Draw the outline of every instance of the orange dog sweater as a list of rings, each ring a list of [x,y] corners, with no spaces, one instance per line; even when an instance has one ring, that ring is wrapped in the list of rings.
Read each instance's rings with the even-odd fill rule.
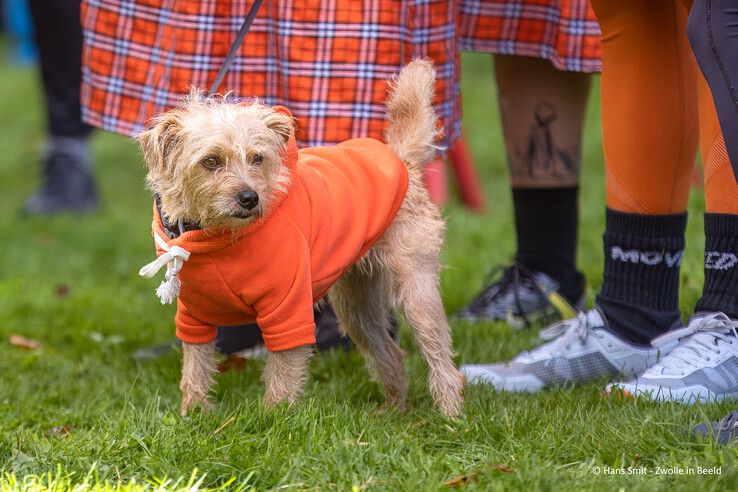
[[[332,147],[307,148],[298,151],[293,137],[288,143],[283,162],[291,169],[291,183],[287,193],[280,193],[274,200],[265,218],[239,230],[191,230],[169,240],[155,204],[152,231],[155,240],[158,259],[141,269],[141,275],[150,277],[167,264],[166,280],[157,291],[163,303],[172,301],[178,294],[175,320],[177,337],[186,343],[199,344],[215,340],[217,326],[239,325],[256,322],[260,327],[268,351],[278,351],[315,343],[314,305],[346,270],[362,257],[388,227],[401,205],[407,190],[408,176],[405,165],[386,144],[370,138],[353,139]]]

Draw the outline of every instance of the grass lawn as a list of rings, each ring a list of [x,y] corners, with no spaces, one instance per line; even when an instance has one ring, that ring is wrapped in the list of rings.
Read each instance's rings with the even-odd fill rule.
[[[218,377],[215,413],[178,417],[180,353],[172,352],[152,361],[138,362],[132,355],[139,348],[173,339],[172,307],[161,307],[153,293],[158,281],[138,278],[138,268],[152,259],[151,199],[143,186],[143,169],[135,143],[118,136],[98,133],[93,140],[104,209],[85,218],[21,219],[17,212],[23,200],[36,187],[43,124],[35,74],[23,69],[0,66],[0,150],[0,237],[0,346],[0,488],[53,486],[60,490],[76,485],[107,487],[210,487],[271,489],[436,490],[457,476],[472,474],[467,489],[663,489],[737,489],[736,448],[721,448],[689,437],[684,431],[700,421],[722,417],[734,404],[688,406],[630,401],[603,401],[599,394],[606,381],[533,395],[509,395],[478,387],[468,388],[465,415],[457,421],[446,420],[431,410],[423,366],[407,331],[401,342],[409,354],[410,410],[406,415],[373,416],[372,411],[383,398],[377,385],[369,380],[359,354],[329,353],[315,357],[306,397],[295,407],[264,414],[261,404],[260,361]],[[449,225],[443,280],[444,302],[449,313],[461,307],[482,286],[487,270],[511,257],[514,251],[510,196],[489,57],[476,56],[464,58],[465,126],[484,184],[490,210],[483,216],[469,214],[453,198],[445,210]],[[598,97],[593,95],[585,137],[579,264],[590,281],[590,299],[601,281],[604,189]],[[515,332],[503,324],[453,324],[458,362],[502,360],[536,343],[535,331]],[[682,306],[685,317],[699,295],[702,281],[702,195],[693,193],[687,250],[682,271]],[[594,467],[647,466],[646,476],[594,475]],[[8,343],[11,333],[42,341],[44,349],[27,352]],[[687,475],[698,467],[722,467],[720,476]],[[681,469],[685,475],[657,476],[656,467]]]

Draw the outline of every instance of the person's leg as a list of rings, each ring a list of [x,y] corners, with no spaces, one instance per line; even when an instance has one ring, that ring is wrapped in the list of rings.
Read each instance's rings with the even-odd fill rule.
[[[513,188],[529,189],[578,187],[581,163],[581,143],[584,117],[590,89],[591,74],[558,70],[548,60],[517,56],[494,55],[494,66],[502,124],[512,184]]]
[[[485,381],[500,389],[535,391],[545,386],[582,382],[614,374],[640,374],[677,344],[669,340],[656,350],[647,343],[679,322],[678,296],[679,266],[684,245],[685,212],[697,142],[696,77],[684,29],[687,16],[686,5],[675,1],[595,0],[592,4],[599,19],[602,32],[602,97],[608,209],[605,237],[605,275],[596,308],[579,317],[543,330],[540,336],[553,341],[518,356],[509,363],[462,368],[469,381]]]
[[[705,278],[702,295],[696,305],[694,314],[686,328],[662,335],[655,343],[666,340],[678,341],[679,345],[660,362],[636,379],[616,386],[628,394],[659,400],[702,401],[738,397],[738,338],[735,330],[738,325],[738,190],[721,126],[727,134],[734,135],[738,130],[738,121],[732,113],[724,119],[724,112],[716,111],[713,99],[720,104],[731,104],[723,99],[725,81],[731,85],[738,82],[738,67],[716,67],[716,54],[731,51],[723,42],[730,42],[730,33],[723,31],[721,36],[715,36],[711,25],[732,29],[732,35],[738,35],[738,27],[732,22],[738,18],[738,9],[726,3],[709,0],[696,0],[690,15],[689,34],[695,54],[711,87],[700,76],[700,135],[705,184]],[[710,427],[705,425],[698,427],[697,432],[715,431],[715,438],[723,441],[734,435],[736,431],[724,427],[722,422]]]
[[[41,75],[47,110],[48,137],[44,187],[26,202],[24,210],[31,214],[46,214],[64,211],[84,211],[95,207],[97,202],[91,175],[91,159],[87,141],[91,128],[82,122],[80,100],[82,35],[80,21],[80,0],[31,0],[30,4],[40,61]]]
[[[661,336],[653,342],[657,345],[663,341],[680,342],[664,359],[634,380],[612,385],[607,390],[616,388],[631,396],[645,397],[659,401],[676,400],[688,403],[738,396],[738,339],[734,333],[738,323],[738,187],[732,176],[732,171],[709,90],[703,80],[700,92],[700,128],[705,181],[706,212],[705,217],[705,280],[702,296],[696,305],[694,314],[687,327]]]
[[[679,323],[678,297],[679,271],[684,244],[687,203],[698,138],[697,89],[695,67],[685,32],[688,9],[684,2],[669,0],[646,2],[635,0],[618,1],[594,0],[592,4],[601,26],[603,57],[602,96],[603,129],[608,207],[604,239],[605,267],[602,288],[595,302],[604,314],[612,331],[627,341],[644,344]]]
[[[539,286],[544,292],[557,291],[572,307],[581,305],[584,289],[584,278],[576,269],[579,176],[581,164],[581,146],[582,130],[591,77],[588,73],[559,71],[548,60],[517,56],[495,55],[494,62],[502,124],[511,179],[517,241],[516,264],[523,267],[517,287],[513,286],[514,281],[511,268],[501,281],[487,287],[480,297],[458,315],[467,318],[506,319],[508,312],[525,319],[538,319],[537,311],[550,306],[548,299],[539,293]],[[494,291],[496,295],[484,295]]]
[[[734,179],[738,178],[738,9],[734,0],[695,0],[689,16],[688,34],[696,58],[702,72],[709,85],[722,129],[728,154],[734,171]]]
[[[556,70],[548,61],[534,58],[504,56],[496,55],[495,70],[503,129],[512,185],[517,239],[516,260],[531,270],[547,274],[559,283],[562,294],[574,305],[581,298],[583,287],[582,277],[576,270],[576,256],[578,213],[578,191],[581,162],[581,145],[583,126],[591,79],[591,74]]]
[[[738,97],[735,92],[738,85],[738,8],[733,1],[719,0],[695,0],[690,15],[688,29],[690,41],[704,78],[700,87],[701,140],[704,170],[706,207],[705,224],[706,241],[705,256],[705,281],[703,295],[696,307],[696,312],[720,311],[738,320],[738,186],[735,181],[738,170]]]
[[[738,185],[733,175],[733,170],[710,90],[704,80],[700,86],[700,120],[702,157],[704,172],[705,204],[705,253],[704,266],[705,278],[702,296],[695,307],[695,313],[714,312],[723,312],[733,319],[738,319]],[[738,125],[729,131],[733,133],[738,132]]]

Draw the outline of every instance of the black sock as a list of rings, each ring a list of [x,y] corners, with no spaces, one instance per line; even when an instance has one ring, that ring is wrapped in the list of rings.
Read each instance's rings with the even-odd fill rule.
[[[625,340],[639,344],[647,344],[655,337],[672,328],[680,320],[678,303],[679,273],[685,242],[686,213],[670,215],[645,215],[619,212],[607,209],[604,239],[605,264],[603,284],[595,302],[605,315],[609,329]]]
[[[584,278],[576,269],[575,260],[577,241],[578,215],[578,187],[561,188],[512,188],[515,211],[515,219],[517,239],[517,248],[516,261],[530,270],[544,273],[558,282],[560,286],[559,292],[574,305],[582,295],[584,287]]]
[[[695,312],[722,312],[733,319],[738,319],[738,215],[706,213],[704,222],[705,230],[705,277],[702,297],[696,305]]]

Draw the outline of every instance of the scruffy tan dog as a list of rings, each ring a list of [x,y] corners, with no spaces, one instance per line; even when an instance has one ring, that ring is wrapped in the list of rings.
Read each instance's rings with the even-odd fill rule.
[[[443,414],[456,417],[462,408],[462,380],[452,360],[451,336],[439,292],[440,254],[444,224],[436,207],[431,203],[422,182],[422,166],[435,156],[436,118],[431,106],[436,71],[429,61],[415,59],[391,83],[386,144],[370,139],[351,140],[337,146],[296,151],[291,115],[285,110],[255,103],[237,104],[191,94],[181,107],[158,116],[139,139],[148,168],[147,182],[158,198],[153,225],[159,258],[142,269],[141,275],[150,276],[167,264],[166,280],[157,292],[164,303],[178,297],[177,334],[183,340],[184,356],[181,385],[183,414],[194,405],[209,406],[207,399],[213,380],[215,326],[258,321],[269,351],[264,372],[265,406],[294,401],[302,392],[314,340],[313,305],[326,291],[346,334],[356,343],[386,391],[388,405],[403,410],[407,392],[402,350],[389,334],[391,308],[402,308],[429,368],[430,393]]]

